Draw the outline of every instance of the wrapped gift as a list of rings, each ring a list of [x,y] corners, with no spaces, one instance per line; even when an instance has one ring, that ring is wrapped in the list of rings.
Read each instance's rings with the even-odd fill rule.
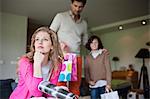
[[[58,81],[77,81],[77,59],[76,54],[72,53],[66,53],[64,56],[64,61],[62,63],[62,67]]]

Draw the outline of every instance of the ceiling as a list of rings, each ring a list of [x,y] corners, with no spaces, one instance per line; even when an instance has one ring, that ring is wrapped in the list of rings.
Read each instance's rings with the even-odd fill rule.
[[[97,27],[112,23],[130,19],[139,17],[149,15],[149,0],[87,0],[87,3],[84,9],[82,15],[87,21],[90,29],[91,28]],[[68,10],[70,6],[70,0],[1,0],[1,4],[2,8],[1,7],[2,12],[5,12],[19,15],[26,16],[34,22],[40,24],[49,25],[51,22],[56,13]]]

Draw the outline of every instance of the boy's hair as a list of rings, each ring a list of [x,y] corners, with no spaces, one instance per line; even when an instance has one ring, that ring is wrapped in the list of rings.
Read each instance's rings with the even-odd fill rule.
[[[100,38],[98,36],[94,35],[92,35],[88,40],[88,41],[85,46],[86,46],[87,49],[91,51],[91,49],[90,45],[93,41],[95,39],[99,40],[98,41],[98,49],[103,49],[103,45]]]
[[[84,7],[85,5],[87,0],[71,0],[72,4],[74,1],[82,2]]]

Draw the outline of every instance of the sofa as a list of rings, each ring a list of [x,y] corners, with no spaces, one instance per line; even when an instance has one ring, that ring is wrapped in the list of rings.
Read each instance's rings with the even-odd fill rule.
[[[12,92],[16,86],[15,80],[13,79],[3,79],[1,80],[0,81],[0,99],[9,99],[9,97]]]

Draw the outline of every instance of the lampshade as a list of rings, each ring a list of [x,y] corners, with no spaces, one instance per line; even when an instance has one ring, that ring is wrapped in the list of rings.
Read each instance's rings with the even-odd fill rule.
[[[111,59],[114,61],[119,61],[119,57],[116,56]]]
[[[146,48],[141,48],[138,53],[137,53],[135,57],[138,58],[150,58],[150,51]]]
[[[145,44],[148,46],[150,46],[150,41]]]

